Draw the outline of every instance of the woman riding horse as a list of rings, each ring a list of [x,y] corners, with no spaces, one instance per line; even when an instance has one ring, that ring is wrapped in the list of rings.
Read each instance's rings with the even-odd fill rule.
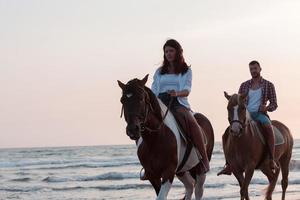
[[[192,81],[192,72],[191,67],[187,65],[184,59],[183,54],[183,50],[180,44],[175,39],[167,40],[163,47],[164,56],[163,65],[159,68],[155,72],[151,89],[156,96],[167,106],[170,106],[171,111],[184,130],[185,134],[192,142],[201,155],[203,168],[205,172],[209,171],[209,162],[206,151],[204,143],[202,136],[202,131],[191,111],[190,106],[188,100],[188,96],[191,91]],[[188,126],[188,132],[186,126]]]

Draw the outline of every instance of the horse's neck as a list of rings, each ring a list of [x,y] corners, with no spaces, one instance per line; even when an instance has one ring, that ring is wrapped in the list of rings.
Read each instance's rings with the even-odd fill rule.
[[[146,126],[154,130],[158,129],[163,123],[162,120],[158,119],[157,114],[152,111],[149,111],[147,119],[145,123]]]
[[[150,113],[154,115],[157,119],[158,121],[162,121],[161,108],[158,100],[154,93],[147,87],[145,87],[145,89],[149,96],[150,102],[149,102],[151,106]]]

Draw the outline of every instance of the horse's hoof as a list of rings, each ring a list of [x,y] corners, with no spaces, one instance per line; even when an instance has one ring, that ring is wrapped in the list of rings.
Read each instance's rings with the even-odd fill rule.
[[[230,167],[228,165],[224,165],[226,166],[216,175],[219,176],[223,174],[224,175],[231,175],[232,173]]]

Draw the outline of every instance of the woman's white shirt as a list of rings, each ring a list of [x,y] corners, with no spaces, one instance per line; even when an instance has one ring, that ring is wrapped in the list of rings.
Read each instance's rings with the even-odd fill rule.
[[[157,97],[159,93],[167,92],[169,90],[175,90],[176,92],[184,90],[186,90],[191,93],[192,81],[192,70],[189,68],[185,74],[163,74],[163,76],[160,72],[162,68],[158,68],[155,73],[153,77],[153,82],[151,88],[152,91]],[[177,97],[179,103],[186,107],[190,109],[190,105],[187,97]]]

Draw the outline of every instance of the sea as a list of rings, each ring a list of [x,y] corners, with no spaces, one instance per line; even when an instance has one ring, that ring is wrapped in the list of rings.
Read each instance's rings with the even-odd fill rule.
[[[153,188],[148,181],[140,181],[139,176],[141,168],[136,152],[136,147],[134,144],[131,145],[95,146],[65,147],[37,148],[22,148],[0,149],[0,200],[7,200],[11,199],[30,200],[104,200],[135,199],[144,200],[155,199],[156,195]],[[204,200],[228,199],[239,199],[239,187],[236,179],[232,176],[216,176],[217,172],[224,166],[224,156],[220,142],[216,141],[211,162],[211,170],[207,175],[205,183]],[[300,140],[296,140],[294,146],[292,159],[290,167],[289,183],[286,199],[300,199]],[[267,179],[260,171],[256,171],[251,182],[249,189],[250,196],[255,199],[263,199],[266,187],[268,183]],[[168,196],[168,199],[179,199],[184,197],[184,186],[176,177]],[[279,198],[281,194],[280,177],[277,183],[274,193],[275,200]]]

